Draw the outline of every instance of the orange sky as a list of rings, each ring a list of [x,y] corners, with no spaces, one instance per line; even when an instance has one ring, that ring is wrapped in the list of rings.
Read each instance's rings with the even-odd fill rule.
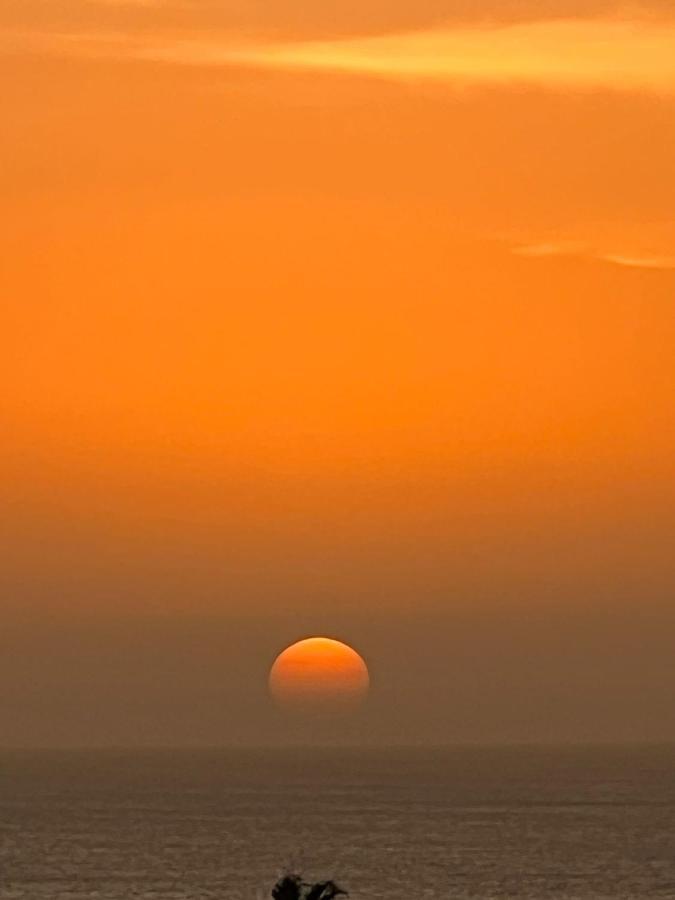
[[[368,38],[344,36],[362,30],[364,11],[294,28],[298,10],[273,7],[268,21],[218,15],[206,4],[157,3],[10,4],[4,11],[3,245],[3,454],[11,482],[5,489],[34,530],[65,512],[104,529],[111,516],[122,531],[170,529],[189,540],[192,528],[234,530],[242,517],[261,530],[261,548],[284,530],[289,491],[307,516],[350,530],[340,506],[346,486],[363,498],[363,528],[379,529],[398,510],[417,541],[419,519],[444,520],[459,493],[458,520],[475,506],[489,529],[521,514],[512,500],[536,473],[551,489],[525,505],[547,525],[570,488],[592,493],[584,515],[601,520],[624,490],[650,510],[656,486],[670,494],[673,444],[673,284],[673,101],[666,90],[639,89],[640,76],[606,90],[582,78],[602,57],[602,33],[622,36],[609,45],[616,66],[646,43],[668,49],[675,33],[657,6],[626,22],[609,9],[599,18],[580,19],[576,7],[551,8],[551,17],[527,22],[452,20],[399,7],[386,16],[373,7]],[[441,83],[387,81],[402,56],[422,68],[451,60],[463,41],[481,85],[469,87],[450,70]],[[580,85],[550,83],[545,69],[529,83],[490,83],[505,57],[535,68],[553,46],[566,69],[581,71]],[[148,48],[182,46],[220,51],[223,61],[156,62]],[[305,70],[326,58],[327,22],[343,35],[332,52],[356,63],[348,74]],[[377,48],[378,78],[359,71],[359,42]],[[635,52],[631,70],[658,71],[659,61]],[[252,62],[227,64],[229,49],[245,45]],[[288,69],[295,52],[308,59],[297,73]],[[233,499],[213,507],[213,490]],[[449,537],[429,527],[434,541]]]
[[[311,4],[304,0],[252,3],[8,0],[0,11],[0,81],[2,85],[0,326],[3,594],[8,609],[99,614],[186,611],[216,615],[303,615],[320,607],[323,631],[346,609],[379,616],[421,609],[435,615],[470,609],[661,608],[673,599],[675,392],[675,23],[670,2],[633,3],[629,12],[609,2],[376,2]]]

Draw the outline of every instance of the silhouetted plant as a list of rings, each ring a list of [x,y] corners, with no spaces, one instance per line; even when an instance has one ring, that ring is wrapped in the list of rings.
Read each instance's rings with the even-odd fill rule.
[[[303,883],[300,876],[294,874],[290,874],[281,878],[272,890],[272,897],[276,900],[300,900],[302,893]]]
[[[306,900],[331,900],[339,895],[347,895],[348,892],[337,886],[332,880],[323,882],[319,882],[311,886],[306,895]]]
[[[272,897],[276,900],[331,900],[340,895],[347,896],[348,892],[342,889],[331,880],[310,884],[303,881],[302,877],[296,874],[289,874],[282,877],[272,890]]]

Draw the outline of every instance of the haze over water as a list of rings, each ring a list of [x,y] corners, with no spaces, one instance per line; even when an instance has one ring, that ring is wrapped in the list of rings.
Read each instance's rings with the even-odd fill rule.
[[[152,900],[256,900],[266,896],[283,866],[298,867],[308,877],[333,877],[349,889],[354,900],[411,900],[415,898],[521,898],[525,900],[631,900],[674,897],[675,891],[675,750],[674,746],[600,748],[470,748],[439,750],[352,750],[17,752],[1,754],[0,891],[1,900]]]

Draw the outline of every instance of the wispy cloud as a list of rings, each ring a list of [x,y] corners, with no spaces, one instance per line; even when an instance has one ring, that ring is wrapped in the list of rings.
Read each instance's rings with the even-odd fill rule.
[[[248,66],[263,69],[353,74],[394,80],[456,84],[526,84],[554,88],[565,88],[656,91],[669,95],[675,94],[675,24],[650,20],[581,20],[551,21],[506,26],[446,28],[374,37],[288,43],[283,41],[251,42],[231,34],[203,33],[191,38],[136,35],[125,44],[120,35],[99,34],[77,35],[35,35],[43,50],[74,53],[91,50],[98,41],[100,54],[204,67]],[[90,0],[110,4],[158,4],[162,0]]]
[[[625,255],[608,253],[600,256],[600,258],[607,262],[626,267],[635,268],[642,268],[660,270],[668,270],[675,269],[675,256],[629,256]]]
[[[456,28],[365,38],[319,42],[258,44],[234,46],[220,43],[216,40],[170,42],[146,47],[141,54],[147,58],[196,65],[226,65],[239,64],[276,69],[337,72],[376,76],[399,80],[478,83],[527,83],[558,87],[572,86],[593,88],[650,90],[675,93],[675,26],[650,21],[576,20],[572,21],[532,23],[506,27]]]
[[[562,257],[573,257],[585,259],[593,259],[603,262],[624,267],[657,270],[675,270],[675,255],[666,255],[645,253],[641,252],[627,253],[606,251],[576,242],[567,241],[517,245],[511,249],[515,255],[531,258]]]
[[[548,242],[544,243],[519,245],[512,248],[512,252],[516,255],[532,258],[542,258],[556,256],[565,256],[582,255],[587,252],[587,248],[582,244],[571,242]]]

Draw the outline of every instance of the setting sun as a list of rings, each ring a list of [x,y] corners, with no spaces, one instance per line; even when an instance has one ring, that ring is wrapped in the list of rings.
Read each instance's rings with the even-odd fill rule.
[[[311,704],[350,705],[363,699],[369,688],[369,674],[365,662],[355,650],[340,641],[324,637],[311,637],[297,642],[285,649],[276,659],[269,674],[269,687],[274,698],[282,704],[299,705]]]

